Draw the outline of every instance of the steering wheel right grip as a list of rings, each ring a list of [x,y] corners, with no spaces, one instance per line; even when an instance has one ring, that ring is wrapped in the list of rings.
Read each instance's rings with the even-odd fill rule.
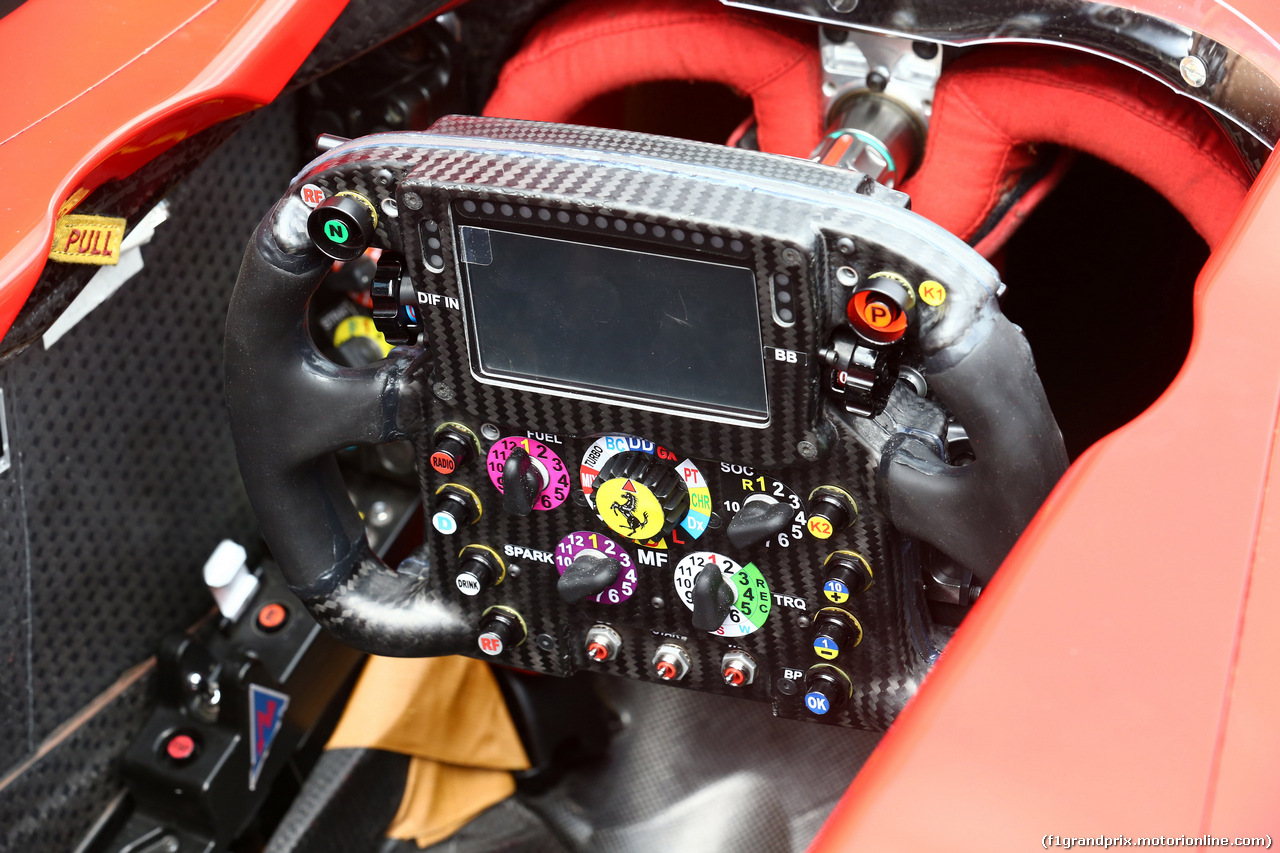
[[[305,238],[306,206],[286,196],[259,226],[247,247],[228,313],[224,358],[227,402],[241,475],[266,540],[292,589],[316,619],[345,643],[374,654],[390,656],[432,656],[459,653],[474,645],[476,631],[453,605],[430,590],[423,579],[390,569],[369,547],[363,523],[349,499],[333,453],[350,445],[383,443],[411,437],[422,416],[422,396],[416,378],[424,356],[422,350],[399,348],[379,363],[356,369],[338,367],[318,353],[306,328],[307,304],[332,263]]]

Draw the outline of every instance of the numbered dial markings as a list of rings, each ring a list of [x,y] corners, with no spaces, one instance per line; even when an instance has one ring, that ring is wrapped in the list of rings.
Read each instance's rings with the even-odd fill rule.
[[[626,550],[611,538],[591,531],[578,531],[568,535],[559,541],[554,552],[555,565],[561,576],[581,554],[602,555],[619,561],[622,566],[615,583],[590,599],[599,603],[618,604],[626,601],[635,593],[638,582],[636,565]]]
[[[525,450],[542,476],[545,486],[533,502],[533,509],[544,511],[559,507],[568,498],[570,489],[570,477],[567,467],[555,452],[541,442],[531,438],[507,436],[494,443],[488,454],[486,466],[490,479],[499,492],[503,492],[502,473],[504,464],[514,449],[518,447]]]
[[[676,593],[691,611],[694,607],[693,594],[695,578],[708,566],[717,566],[735,593],[735,604],[720,627],[711,633],[722,636],[741,636],[753,633],[762,627],[767,620],[772,606],[772,599],[767,582],[758,567],[753,563],[741,565],[731,558],[714,552],[702,551],[689,554],[678,563],[674,573]]]
[[[736,465],[722,465],[724,494],[721,503],[724,514],[730,518],[740,510],[745,502],[754,495],[763,495],[780,502],[790,505],[794,512],[792,524],[788,529],[765,541],[764,546],[770,548],[784,548],[799,543],[804,534],[807,517],[804,504],[799,495],[779,480],[756,473],[753,469]]]

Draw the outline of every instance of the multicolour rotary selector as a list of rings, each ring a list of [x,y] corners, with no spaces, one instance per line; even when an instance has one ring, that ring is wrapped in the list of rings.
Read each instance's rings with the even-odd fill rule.
[[[529,437],[509,436],[500,439],[493,444],[488,453],[486,467],[494,487],[504,495],[504,509],[514,514],[527,516],[531,510],[545,511],[557,508],[568,498],[570,491],[570,477],[566,465],[552,449],[540,441]]]
[[[580,479],[583,490],[596,513],[611,530],[632,541],[650,543],[662,537],[678,524],[694,539],[703,536],[710,521],[712,506],[710,491],[699,468],[689,459],[677,462],[677,456],[668,449],[649,440],[625,435],[612,434],[600,437],[589,446],[580,465]]]
[[[584,577],[578,583],[587,586],[594,580],[594,585],[573,600],[589,598],[598,603],[619,604],[628,600],[636,591],[638,580],[636,565],[626,550],[610,537],[590,531],[576,531],[562,538],[555,548],[554,557],[556,568],[562,577],[580,572]]]
[[[676,593],[689,609],[695,612],[695,626],[721,636],[742,636],[753,633],[763,627],[772,609],[772,598],[768,584],[760,570],[753,562],[742,565],[725,555],[707,551],[698,551],[687,555],[677,564],[674,575]],[[717,628],[698,624],[699,611],[709,611],[717,606],[727,612]],[[721,581],[717,583],[714,575],[702,576],[705,571],[718,571]]]

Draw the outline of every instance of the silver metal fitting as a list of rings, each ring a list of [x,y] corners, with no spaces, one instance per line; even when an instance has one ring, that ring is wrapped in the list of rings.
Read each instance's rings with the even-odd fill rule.
[[[754,680],[757,669],[757,665],[751,656],[744,651],[735,649],[728,652],[723,656],[721,663],[721,671],[724,682],[729,686],[738,687],[744,687],[750,685]]]
[[[653,658],[653,670],[658,677],[665,681],[677,681],[683,679],[691,667],[691,660],[683,647],[669,642],[659,647]]]
[[[589,658],[597,662],[603,662],[614,659],[622,643],[621,636],[610,627],[603,625],[594,625],[587,632],[585,642],[586,653]]]

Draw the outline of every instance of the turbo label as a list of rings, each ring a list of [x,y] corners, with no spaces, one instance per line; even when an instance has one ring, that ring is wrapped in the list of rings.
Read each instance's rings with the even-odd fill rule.
[[[713,552],[702,551],[689,554],[678,563],[673,576],[677,595],[691,611],[694,607],[693,594],[694,582],[698,574],[710,565],[719,569],[735,594],[735,602],[724,622],[711,633],[721,636],[742,636],[753,633],[763,627],[772,609],[772,598],[766,580],[758,567],[753,562],[742,566],[728,556]]]
[[[508,436],[494,443],[487,456],[486,467],[492,483],[499,492],[503,492],[502,477],[503,466],[514,449],[518,447],[524,449],[541,474],[544,486],[541,492],[534,498],[533,506],[535,510],[545,511],[557,508],[569,497],[570,479],[567,467],[555,452],[538,440],[526,437]]]
[[[637,568],[630,555],[621,545],[609,537],[590,531],[580,530],[566,536],[556,545],[554,562],[559,574],[563,575],[578,557],[583,555],[608,557],[617,560],[622,566],[614,583],[591,599],[599,603],[619,604],[626,601],[635,593],[638,582]]]

